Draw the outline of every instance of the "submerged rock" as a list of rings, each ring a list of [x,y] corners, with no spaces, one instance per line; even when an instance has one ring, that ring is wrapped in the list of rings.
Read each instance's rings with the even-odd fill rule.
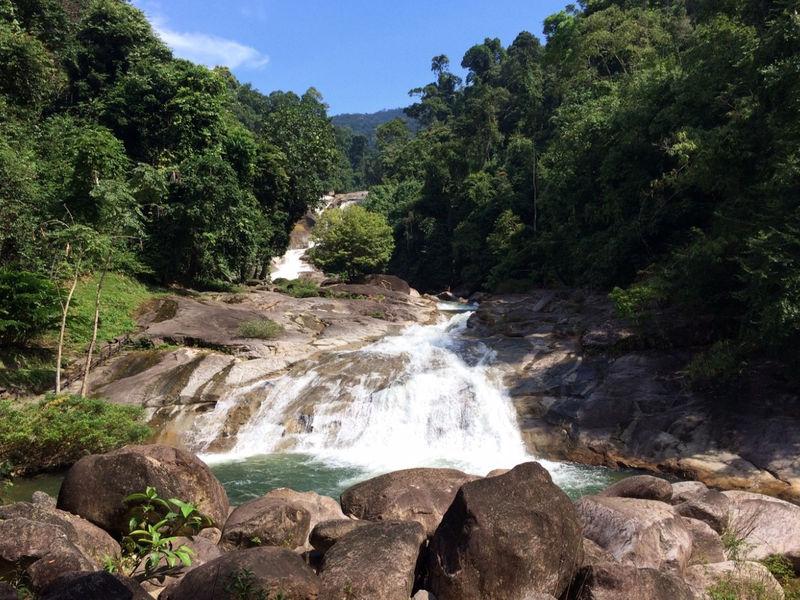
[[[144,491],[149,486],[154,487],[162,498],[174,498],[193,503],[201,513],[210,519],[212,524],[218,527],[224,523],[228,516],[229,504],[225,490],[206,465],[192,454],[175,448],[159,445],[134,445],[101,455],[90,455],[79,460],[68,472],[61,487],[58,500],[58,507],[82,517],[113,534],[126,534],[128,529],[127,517],[128,511],[124,501],[128,495]]]
[[[357,484],[343,492],[341,496],[341,503],[344,513],[358,519],[373,521],[394,520],[416,521],[423,525],[428,536],[433,535],[445,512],[452,502],[458,490],[464,484],[479,478],[453,469],[417,468],[391,472]]]
[[[523,598],[526,594],[547,593],[559,596],[565,591],[582,561],[582,542],[580,522],[571,501],[552,481],[546,470],[537,463],[525,463],[500,476],[473,481],[463,485],[432,538],[428,555],[428,588],[441,600],[505,600],[511,598]]]
[[[387,521],[378,523],[370,523],[354,529],[340,538],[325,554],[320,572],[321,588],[319,600],[339,600],[343,598],[378,600],[392,600],[411,597],[416,577],[416,569],[421,549],[426,539],[425,531],[421,524],[414,522]]]

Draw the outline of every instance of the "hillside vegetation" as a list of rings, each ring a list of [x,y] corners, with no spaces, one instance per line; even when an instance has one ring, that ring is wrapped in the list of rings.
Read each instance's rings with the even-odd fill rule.
[[[394,226],[397,241],[391,269],[422,289],[437,290],[450,286],[464,293],[477,290],[514,291],[539,286],[587,286],[611,292],[623,312],[640,323],[667,308],[675,319],[692,318],[703,324],[690,328],[704,342],[716,342],[694,371],[708,376],[735,375],[753,357],[776,359],[790,365],[800,363],[800,19],[795,2],[731,0],[586,0],[545,20],[546,45],[525,31],[506,48],[495,38],[469,48],[460,64],[468,71],[465,82],[451,72],[446,55],[433,58],[434,81],[416,90],[418,101],[405,112],[426,126],[416,137],[398,120],[378,128],[377,185],[373,186],[367,207],[383,212]]]

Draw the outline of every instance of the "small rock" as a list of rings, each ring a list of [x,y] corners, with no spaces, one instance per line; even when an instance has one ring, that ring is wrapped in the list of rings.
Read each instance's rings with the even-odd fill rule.
[[[345,518],[337,502],[333,499],[311,492],[300,493],[286,488],[273,490],[261,497],[241,505],[232,512],[224,526],[222,534],[222,543],[227,547],[279,546],[298,551],[310,550],[309,535],[314,526],[321,521]]]
[[[436,597],[431,593],[424,590],[420,590],[412,596],[412,600],[436,600]]]
[[[715,531],[706,523],[697,519],[687,518],[683,518],[683,523],[689,531],[692,537],[692,552],[689,561],[689,565],[704,564],[722,562],[726,560],[726,553],[720,535]]]
[[[694,481],[687,481],[685,482],[677,482],[672,484],[672,495],[671,504],[680,504],[706,492],[710,489],[702,482]]]
[[[366,525],[371,522],[352,519],[337,519],[318,523],[313,529],[309,537],[309,540],[314,549],[323,554],[340,539],[349,532],[359,527]]]
[[[343,598],[378,600],[393,600],[401,598],[410,598],[415,582],[416,568],[422,546],[426,539],[425,531],[421,524],[411,521],[387,521],[368,524],[350,531],[326,552],[320,572],[321,587],[320,600],[339,600]]]
[[[688,564],[692,548],[692,535],[670,505],[658,501],[629,498],[593,496],[580,499],[576,504],[577,511],[584,525],[582,533],[612,555],[616,561],[642,568],[683,568]]]
[[[110,574],[104,571],[88,573],[74,573],[61,577],[51,585],[39,596],[39,600],[152,600],[140,585],[131,579]]]
[[[260,592],[268,598],[280,593],[285,600],[317,600],[319,593],[319,581],[313,571],[303,563],[302,559],[295,553],[284,548],[268,547],[259,547],[230,552],[191,571],[178,583],[165,589],[160,596],[160,600],[218,600],[237,597],[231,593],[223,595],[222,590],[235,585],[245,586],[253,597]]]
[[[42,491],[35,491],[32,495],[32,504],[37,505],[46,506],[54,508],[56,507],[56,499],[46,493]]]
[[[417,468],[388,473],[360,483],[346,490],[341,497],[341,506],[345,514],[362,520],[375,521],[392,520],[417,521],[424,526],[428,537],[433,534],[460,487],[466,483],[479,478],[453,469]]]
[[[504,600],[534,591],[551,592],[559,596],[566,590],[582,560],[581,526],[572,503],[562,490],[553,484],[547,471],[537,463],[525,463],[500,476],[472,481],[461,487],[431,541],[428,554],[428,588],[441,600]]]
[[[576,578],[573,588],[574,592],[570,597],[576,600],[696,600],[689,586],[674,574],[649,568],[638,568],[632,565],[612,564],[607,563],[583,568]]]
[[[225,490],[206,465],[192,454],[172,447],[160,445],[132,445],[106,454],[85,456],[70,468],[61,487],[58,500],[58,507],[86,519],[113,534],[122,535],[127,532],[127,511],[124,500],[130,494],[144,491],[148,486],[152,486],[162,498],[176,498],[192,503],[218,527],[224,523],[228,513],[229,503]]]
[[[730,508],[730,500],[722,493],[715,490],[706,490],[706,491],[694,496],[675,506],[676,512],[685,517],[697,519],[706,523],[713,529],[720,534],[724,531],[728,524]]]
[[[647,475],[640,475],[626,478],[612,485],[600,492],[599,496],[631,498],[669,502],[672,497],[673,491],[672,485],[667,481],[663,479]]]

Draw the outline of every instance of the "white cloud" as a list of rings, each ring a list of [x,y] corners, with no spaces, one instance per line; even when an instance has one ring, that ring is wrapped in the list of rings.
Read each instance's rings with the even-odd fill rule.
[[[211,67],[218,66],[226,66],[233,69],[240,68],[259,69],[264,67],[269,61],[269,57],[256,49],[233,40],[198,32],[179,32],[170,28],[160,19],[152,19],[153,27],[158,36],[172,49],[177,56]]]

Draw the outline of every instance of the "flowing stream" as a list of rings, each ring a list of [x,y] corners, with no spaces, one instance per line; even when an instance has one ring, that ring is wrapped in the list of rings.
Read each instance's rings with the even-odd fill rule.
[[[491,369],[494,353],[479,341],[464,335],[471,311],[444,312],[436,325],[415,325],[356,351],[331,353],[312,366],[302,367],[265,386],[263,401],[249,421],[240,428],[234,446],[225,453],[203,453],[213,442],[226,415],[237,403],[237,394],[222,400],[192,434],[192,442],[235,498],[243,500],[280,485],[335,495],[353,482],[387,471],[420,466],[449,466],[479,475],[534,459],[525,449],[511,400]],[[557,483],[574,495],[592,491],[608,483],[611,473],[605,470],[544,461]]]

